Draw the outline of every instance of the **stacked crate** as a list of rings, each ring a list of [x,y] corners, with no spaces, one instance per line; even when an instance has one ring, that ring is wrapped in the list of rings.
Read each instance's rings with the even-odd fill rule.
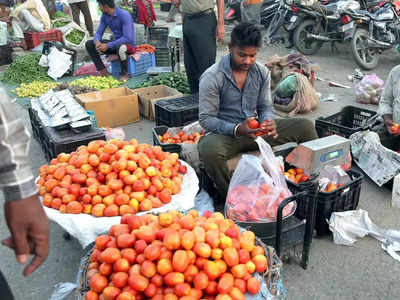
[[[156,62],[156,67],[162,67],[171,66],[171,58],[169,45],[168,41],[169,29],[168,27],[150,27],[148,33],[148,43],[152,45],[156,48],[155,56]]]

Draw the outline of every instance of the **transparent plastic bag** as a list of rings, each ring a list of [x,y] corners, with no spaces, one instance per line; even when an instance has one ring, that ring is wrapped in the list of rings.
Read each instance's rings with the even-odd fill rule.
[[[291,196],[291,192],[288,190],[285,179],[282,174],[281,165],[274,155],[271,148],[261,137],[255,139],[259,146],[261,154],[260,157],[244,154],[238,164],[233,174],[229,187],[226,203],[228,217],[240,221],[263,222],[272,222],[276,220],[278,205],[285,199]],[[283,216],[287,216],[293,212],[294,208],[294,204],[290,203],[283,209]]]
[[[355,92],[356,96],[356,102],[366,104],[379,104],[379,101],[384,88],[384,81],[379,78],[376,74],[372,74],[368,75],[365,75],[360,82],[356,84]]]
[[[126,135],[124,129],[120,127],[116,128],[107,128],[106,131],[106,140],[108,141],[112,139],[117,139],[124,140]]]

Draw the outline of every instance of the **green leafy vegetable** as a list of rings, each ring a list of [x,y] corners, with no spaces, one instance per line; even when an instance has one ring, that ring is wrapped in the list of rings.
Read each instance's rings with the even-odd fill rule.
[[[85,35],[84,32],[81,31],[77,29],[74,29],[69,33],[65,37],[67,41],[73,44],[78,45],[81,43]]]
[[[183,73],[169,73],[167,74],[163,74],[156,76],[149,80],[132,87],[130,88],[136,88],[153,86],[158,85],[165,85],[175,89],[184,94],[190,94],[190,88],[187,79],[186,75]]]

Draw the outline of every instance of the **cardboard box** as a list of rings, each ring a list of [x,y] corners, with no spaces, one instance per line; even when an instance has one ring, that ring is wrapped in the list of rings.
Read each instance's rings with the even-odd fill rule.
[[[114,127],[128,124],[139,121],[139,108],[137,95],[131,90],[125,87],[119,87],[121,88],[116,88],[89,93],[76,95],[77,99],[85,109],[94,111],[99,127]]]
[[[183,94],[174,89],[164,85],[158,85],[156,86],[147,87],[143,88],[140,88],[132,90],[134,92],[139,96],[139,110],[141,115],[146,118],[155,121],[155,103],[160,100],[170,99],[183,96]]]

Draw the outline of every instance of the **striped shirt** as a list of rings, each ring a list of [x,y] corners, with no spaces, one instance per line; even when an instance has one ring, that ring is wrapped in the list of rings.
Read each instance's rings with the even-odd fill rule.
[[[24,126],[23,122],[18,117],[7,93],[4,89],[0,87],[0,188],[3,189],[5,201],[13,201],[31,196],[37,193],[37,188],[29,163],[28,158],[30,138],[30,134]]]

